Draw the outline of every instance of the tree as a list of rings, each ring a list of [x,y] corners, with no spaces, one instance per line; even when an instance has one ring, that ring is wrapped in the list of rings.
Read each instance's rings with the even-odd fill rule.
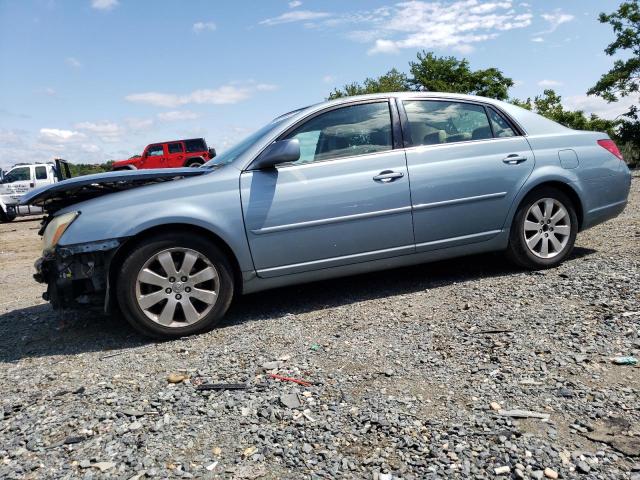
[[[399,91],[406,91],[411,90],[411,85],[406,75],[394,68],[376,79],[372,78],[368,78],[361,84],[355,82],[346,85],[341,89],[335,89],[329,94],[329,99],[333,99],[350,96],[374,93],[379,93]]]
[[[413,77],[410,81],[417,90],[435,91],[479,95],[497,99],[504,100],[508,98],[508,90],[514,84],[512,79],[504,76],[502,72],[495,68],[471,71],[468,60],[464,59],[460,60],[452,56],[448,57],[438,57],[431,52],[422,51],[417,54],[417,61],[410,63],[410,70]]]
[[[586,94],[591,95],[597,95],[610,102],[618,101],[622,97],[637,94],[640,90],[640,4],[638,0],[630,0],[622,3],[616,11],[610,14],[600,13],[599,22],[611,24],[616,38],[604,51],[607,55],[626,54],[629,58],[616,60],[613,66]],[[617,132],[617,136],[626,159],[631,163],[640,162],[640,111],[638,105],[631,105],[630,109],[623,115]]]
[[[417,61],[410,63],[411,78],[394,68],[385,74],[377,78],[368,78],[361,84],[356,82],[346,85],[340,89],[336,89],[329,95],[329,99],[372,93],[380,93],[396,91],[437,91],[480,95],[503,100],[508,98],[508,90],[513,84],[513,80],[504,76],[501,71],[495,68],[472,71],[469,66],[469,62],[465,59],[460,60],[454,57],[438,57],[431,52],[422,51],[417,54]]]
[[[537,96],[532,100],[529,98],[525,101],[515,99],[511,100],[512,103],[519,106],[535,112],[570,128],[578,130],[605,131],[611,136],[616,137],[616,129],[621,122],[618,120],[609,120],[601,118],[594,114],[586,116],[584,112],[580,110],[574,111],[564,109],[561,100],[563,98],[551,89],[544,90],[543,95]]]

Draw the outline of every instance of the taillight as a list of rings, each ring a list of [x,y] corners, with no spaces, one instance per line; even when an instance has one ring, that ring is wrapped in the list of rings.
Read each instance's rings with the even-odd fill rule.
[[[614,141],[609,139],[603,139],[596,141],[599,145],[607,150],[621,160],[623,160],[623,157],[620,151]]]

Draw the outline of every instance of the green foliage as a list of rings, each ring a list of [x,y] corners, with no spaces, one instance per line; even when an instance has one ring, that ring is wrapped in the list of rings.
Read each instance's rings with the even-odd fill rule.
[[[411,78],[394,68],[385,74],[377,78],[368,78],[362,83],[354,82],[347,85],[330,93],[329,99],[333,99],[348,96],[399,91],[437,91],[480,95],[503,100],[508,97],[508,90],[513,84],[512,79],[505,77],[500,70],[493,68],[473,71],[469,66],[469,62],[465,59],[460,60],[454,57],[438,57],[431,52],[422,51],[417,54],[417,61],[409,62]]]
[[[615,135],[615,130],[621,121],[604,119],[593,114],[586,116],[584,112],[580,110],[575,111],[565,110],[561,103],[562,97],[550,88],[543,91],[543,95],[537,96],[532,100],[529,98],[525,101],[514,99],[511,102],[519,106],[535,112],[570,128],[580,130],[605,131],[611,135]]]
[[[597,95],[610,102],[616,101],[621,97],[637,94],[640,90],[640,3],[636,0],[622,2],[617,11],[610,14],[601,13],[599,19],[601,23],[607,23],[612,26],[615,36],[615,40],[605,48],[605,53],[610,56],[623,54],[629,57],[626,59],[619,59],[615,61],[613,66],[587,93],[591,95]],[[640,128],[639,109],[638,105],[632,105],[627,113],[623,114],[616,133],[617,140],[625,158],[631,164],[640,163]]]
[[[335,89],[330,94],[328,98],[333,99],[350,96],[374,93],[380,93],[411,90],[411,84],[406,75],[394,68],[385,74],[376,79],[372,78],[366,78],[362,85],[356,82],[346,85],[341,89]]]
[[[478,95],[503,100],[508,99],[508,89],[513,86],[513,80],[503,75],[501,71],[495,68],[473,71],[469,66],[468,60],[464,59],[460,60],[452,56],[448,57],[437,57],[431,52],[422,51],[417,54],[417,61],[410,63],[410,70],[412,75],[411,82],[417,90],[435,91]]]
[[[72,177],[74,177],[105,172],[112,170],[113,161],[107,161],[106,163],[100,164],[77,164],[69,163],[69,165]]]

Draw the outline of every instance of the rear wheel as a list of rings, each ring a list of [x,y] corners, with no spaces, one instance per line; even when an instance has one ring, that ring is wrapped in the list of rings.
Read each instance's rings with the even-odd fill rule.
[[[563,261],[571,252],[574,246],[578,228],[578,221],[574,206],[570,198],[559,190],[549,187],[545,187],[534,191],[527,196],[520,205],[513,221],[507,253],[511,260],[520,266],[531,269],[537,269],[554,267]]]
[[[174,338],[203,332],[212,328],[225,315],[233,296],[233,285],[232,270],[226,257],[216,246],[196,235],[163,234],[140,243],[123,263],[119,276],[116,293],[119,305],[126,319],[143,334],[158,338]]]
[[[202,159],[198,158],[196,159],[190,159],[185,162],[185,165],[186,167],[197,168],[203,165],[204,163],[204,161]]]

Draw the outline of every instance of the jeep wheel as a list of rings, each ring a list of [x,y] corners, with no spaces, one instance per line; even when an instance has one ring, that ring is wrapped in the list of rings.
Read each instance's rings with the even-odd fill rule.
[[[184,234],[164,234],[141,242],[124,262],[119,274],[116,294],[119,305],[125,317],[137,330],[146,335],[164,339],[181,337],[210,330],[225,315],[233,296],[233,285],[232,270],[226,257],[216,246],[196,235]]]
[[[197,168],[203,165],[204,163],[205,162],[201,159],[198,158],[194,159],[190,159],[185,162],[185,167],[196,168]]]

